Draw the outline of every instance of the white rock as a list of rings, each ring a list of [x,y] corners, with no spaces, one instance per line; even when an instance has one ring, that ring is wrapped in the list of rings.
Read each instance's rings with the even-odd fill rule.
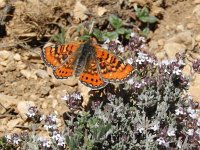
[[[0,8],[2,8],[6,6],[6,0],[0,0]]]
[[[84,107],[88,105],[90,96],[89,93],[91,90],[92,89],[88,87],[79,82],[78,83],[78,92],[79,90],[82,97],[83,97],[83,101],[82,106]]]
[[[198,42],[200,42],[200,34],[196,36],[195,40]]]
[[[58,102],[55,98],[52,102],[52,108],[56,108],[57,104],[58,106]]]
[[[40,77],[44,79],[45,78],[49,78],[49,76],[47,72],[47,71],[39,69],[37,71],[36,69],[36,74],[39,78]]]
[[[200,0],[194,0],[193,3],[194,4],[200,4]]]
[[[102,16],[106,11],[107,13],[107,9],[103,7],[99,7],[95,8],[95,13],[96,11],[98,16]]]
[[[180,53],[184,53],[186,49],[186,46],[183,44],[175,43],[171,42],[173,43],[168,43],[164,45],[164,49],[168,57],[169,55],[169,58],[174,59],[175,58],[175,54],[179,52]]]
[[[187,26],[188,29],[190,29],[194,28],[195,24],[193,23],[188,23]]]
[[[18,124],[23,122],[24,121],[20,118],[16,118],[18,119],[13,119],[8,122],[7,125],[7,130],[13,130],[13,127],[14,129],[17,124],[18,126]]]
[[[16,105],[19,101],[16,96],[12,96],[3,94],[0,93],[0,102],[3,107],[7,109],[13,106],[17,106]]]
[[[18,54],[15,54],[13,58],[15,59],[13,60],[20,61],[21,60],[21,56],[17,53]]]
[[[26,120],[27,119],[27,115],[25,115],[29,112],[28,109],[32,106],[36,106],[34,102],[32,101],[22,101],[18,103],[17,108],[18,111],[20,116],[21,116],[23,120]]]
[[[197,20],[198,23],[200,20],[200,4],[196,5],[197,6],[193,9],[193,13]]]
[[[37,79],[37,77],[34,72],[34,71],[25,70],[21,70],[20,73],[28,79],[33,78],[33,79]]]
[[[181,32],[185,30],[183,25],[181,24],[182,25],[177,25],[176,29],[177,31],[181,31]]]
[[[0,60],[3,61],[8,59],[14,55],[10,52],[5,50],[2,51],[0,51]]]
[[[87,19],[88,15],[87,17],[86,12],[88,12],[88,10],[86,6],[84,5],[79,1],[78,0],[75,4],[73,12],[74,13],[74,17],[76,20],[80,20],[79,19],[83,21],[83,20]]]
[[[191,45],[193,41],[193,36],[191,31],[187,30],[188,31],[184,31],[177,34],[171,38],[166,41],[170,43],[173,42],[187,45]]]
[[[17,69],[22,70],[26,68],[27,67],[26,64],[21,61],[17,62]]]

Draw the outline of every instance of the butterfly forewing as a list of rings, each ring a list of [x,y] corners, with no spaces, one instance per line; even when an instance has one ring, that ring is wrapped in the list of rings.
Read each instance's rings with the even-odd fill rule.
[[[55,68],[61,66],[66,60],[69,56],[76,52],[79,48],[81,43],[79,42],[72,42],[64,45],[60,45],[56,47],[55,45],[52,45],[44,47],[42,53],[41,52],[41,57],[47,66],[49,66],[53,68]]]

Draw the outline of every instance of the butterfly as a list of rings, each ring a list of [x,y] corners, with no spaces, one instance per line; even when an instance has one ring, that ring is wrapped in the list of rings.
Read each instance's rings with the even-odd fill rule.
[[[41,57],[45,64],[53,69],[53,73],[56,79],[66,79],[72,76],[78,77],[80,82],[85,85],[89,87],[93,90],[97,90],[103,88],[109,83],[123,83],[133,74],[134,70],[133,66],[129,64],[125,64],[122,59],[118,57],[114,54],[103,48],[97,44],[93,44],[90,40],[86,42],[69,42],[71,43],[56,46],[54,45],[44,47],[41,53]]]

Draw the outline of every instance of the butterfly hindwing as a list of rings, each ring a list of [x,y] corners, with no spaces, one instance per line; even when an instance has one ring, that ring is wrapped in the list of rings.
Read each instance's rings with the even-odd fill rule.
[[[104,81],[107,82],[115,82],[122,83],[129,78],[132,74],[134,70],[134,69],[130,64],[126,64],[118,57],[111,53],[110,53],[106,50],[100,47],[101,46],[94,45],[94,47],[96,54],[96,58],[98,62],[100,68],[100,72]]]
[[[53,72],[54,76],[58,79],[66,79],[71,76],[73,76],[75,67],[75,62],[76,64],[77,59],[75,55],[71,55],[73,56],[69,56],[69,58],[67,58],[67,60],[60,66],[54,69]]]
[[[95,90],[99,89],[107,85],[107,83],[103,81],[99,72],[98,67],[96,63],[95,57],[93,56],[88,56],[88,57],[85,67],[80,75],[79,79],[81,83],[87,86],[93,88],[91,89]]]

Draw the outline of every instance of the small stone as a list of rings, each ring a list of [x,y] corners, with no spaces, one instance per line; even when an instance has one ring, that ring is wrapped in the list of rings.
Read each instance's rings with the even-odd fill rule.
[[[21,61],[17,62],[17,69],[22,70],[26,68],[27,67],[26,64]]]
[[[12,61],[6,65],[6,71],[12,71],[16,70],[16,63],[13,61]]]
[[[191,45],[193,41],[193,35],[191,31],[187,30],[182,32],[181,32],[175,35],[171,38],[166,41],[169,43],[176,43],[188,45]]]
[[[196,36],[195,40],[198,42],[200,42],[200,34]]]
[[[33,106],[34,108],[36,106],[34,102],[32,101],[23,101],[19,102],[17,106],[17,111],[18,109],[19,114],[24,121],[28,118],[26,114],[29,112],[28,109]]]
[[[163,46],[164,44],[164,39],[159,39],[157,42],[159,46]]]
[[[21,70],[20,73],[28,79],[31,77],[31,72],[27,70]]]
[[[188,23],[187,25],[187,29],[191,29],[194,28],[194,23]]]
[[[44,78],[42,79],[49,78],[49,76],[47,72],[47,71],[39,69],[37,70],[36,71],[36,75],[39,77]]]
[[[200,81],[200,74],[196,74],[195,77],[195,81],[194,79],[193,84],[191,84],[189,88],[189,92],[192,96],[195,102],[196,100],[199,104],[200,102],[200,92],[197,91],[200,91],[200,85],[199,87]]]
[[[107,13],[107,9],[103,7],[98,7],[94,9],[98,11],[96,11],[97,13],[97,15],[101,17],[106,11]]]
[[[21,70],[20,73],[28,79],[32,78],[33,79],[37,79],[37,77],[33,71],[25,70]]]
[[[46,109],[48,107],[48,103],[45,101],[43,102],[41,107],[43,108],[41,109]]]
[[[15,129],[15,126],[23,121],[21,118],[16,118],[18,119],[13,119],[8,122],[7,125],[7,130],[13,130],[14,127]]]
[[[52,108],[56,108],[57,104],[58,106],[58,102],[55,98],[52,102]]]
[[[2,51],[0,51],[0,60],[3,61],[9,59],[9,56],[10,58],[13,54],[11,52],[4,50]]]
[[[13,60],[20,61],[21,60],[21,56],[19,54],[15,54],[13,58],[15,59]]]
[[[200,4],[200,0],[194,0],[193,3],[194,4]]]
[[[179,31],[184,31],[184,27],[181,23],[181,25],[177,25],[176,30]]]
[[[15,97],[17,96],[13,96],[2,94],[0,92],[0,101],[2,106],[6,109],[10,108],[11,107],[16,106],[16,104],[20,101]]]
[[[47,86],[44,86],[40,88],[40,93],[43,95],[47,95],[51,89],[51,87],[46,85]]]
[[[182,44],[176,43],[167,43],[166,45],[165,43],[164,50],[165,50],[168,57],[172,59],[176,58],[175,57],[175,54],[179,52],[180,53],[184,53],[186,50],[186,46]]]
[[[74,18],[77,20],[82,20],[82,21],[88,18],[88,15],[87,17],[86,12],[88,12],[88,11],[87,7],[80,2],[81,1],[76,1],[73,11],[74,15]]]
[[[155,54],[158,59],[158,60],[162,60],[166,59],[166,53],[163,51],[159,52],[158,52]]]
[[[0,0],[0,8],[2,8],[6,6],[6,0]]]

